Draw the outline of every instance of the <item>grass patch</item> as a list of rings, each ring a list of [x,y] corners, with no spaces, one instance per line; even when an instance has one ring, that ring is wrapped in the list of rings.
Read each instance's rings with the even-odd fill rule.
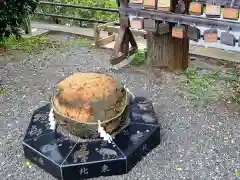
[[[184,75],[188,78],[182,83],[181,88],[182,88],[188,92],[188,99],[192,102],[194,106],[204,106],[211,102],[212,102],[218,99],[220,92],[221,88],[220,77],[221,71],[219,70],[215,72],[209,70],[198,68],[188,68],[184,73]]]
[[[86,38],[78,38],[73,40],[72,40],[68,42],[63,43],[62,45],[65,46],[69,46],[80,45],[85,47],[89,47],[92,43],[92,41]]]
[[[132,61],[131,64],[135,66],[140,66],[144,64],[146,57],[146,50],[143,50],[141,49],[139,50],[135,53]]]
[[[239,104],[240,102],[240,67],[236,67],[229,69],[227,72],[228,76],[230,77],[228,82],[231,86],[233,90],[232,92],[232,96],[233,102],[234,102]]]
[[[232,97],[234,101],[234,102],[239,103],[240,103],[240,96],[235,94],[233,94]]]
[[[35,52],[51,48],[55,48],[72,46],[80,44],[83,46],[89,47],[91,45],[91,41],[85,38],[80,38],[76,39],[66,42],[60,42],[49,39],[51,38],[40,36],[33,36],[33,37],[17,39],[15,37],[11,37],[6,40],[2,45],[6,47],[7,51],[11,52],[15,52],[17,51],[30,53],[31,52]]]
[[[9,91],[2,89],[0,89],[0,95],[8,94],[6,93]]]
[[[11,37],[6,40],[3,45],[7,48],[8,51],[18,51],[29,52],[42,50],[48,48],[52,48],[58,46],[56,43],[56,42],[51,41],[49,38],[46,37],[35,36],[28,38],[26,38],[16,39],[15,37]]]
[[[233,102],[240,103],[240,71],[235,67],[229,68],[222,68],[218,70],[214,71],[201,68],[188,68],[184,73],[186,78],[181,85],[180,89],[182,89],[188,94],[185,94],[194,106],[205,106],[210,103],[218,101],[225,101],[231,98]]]

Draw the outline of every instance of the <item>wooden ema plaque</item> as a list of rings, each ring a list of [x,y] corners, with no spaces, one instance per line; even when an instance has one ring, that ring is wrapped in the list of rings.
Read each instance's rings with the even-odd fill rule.
[[[177,2],[174,12],[178,14],[182,14],[185,13],[186,9],[185,7],[185,3],[184,0],[178,0],[178,4]]]
[[[228,19],[237,20],[239,17],[239,10],[234,8],[224,8],[223,18]]]
[[[202,4],[197,2],[191,2],[189,6],[189,13],[192,14],[201,15],[202,13]]]
[[[193,26],[188,26],[187,31],[187,37],[191,40],[198,42],[199,38],[200,40],[201,35],[200,31],[197,27]]]
[[[156,30],[156,21],[152,19],[144,19],[144,24],[143,22],[144,26],[144,29],[149,32],[155,32]]]
[[[217,42],[218,38],[218,33],[217,29],[208,29],[210,30],[205,30],[204,33],[204,41],[207,42]]]
[[[169,7],[158,7],[158,10],[162,11],[166,11],[167,12],[171,11],[171,8]]]
[[[142,4],[143,2],[143,0],[130,0],[129,3],[138,4]]]
[[[160,23],[159,25],[158,23],[157,34],[160,35],[166,34],[170,32],[170,27],[168,23]]]
[[[235,46],[236,40],[235,36],[232,34],[228,32],[222,32],[220,38],[220,43],[231,46]]]
[[[208,4],[206,6],[206,16],[211,17],[220,17],[221,13],[221,6],[216,5],[212,5]]]
[[[185,35],[185,27],[183,26],[176,26],[172,28],[172,37],[179,38],[179,39],[183,39]]]
[[[240,37],[239,35],[238,42],[238,47],[240,47]]]
[[[143,29],[143,18],[132,18],[132,20],[130,22],[130,26],[134,29]]]
[[[145,8],[155,9],[156,7],[156,0],[143,0],[144,9]]]
[[[171,0],[158,0],[157,7],[158,10],[165,11],[170,11],[171,7]]]

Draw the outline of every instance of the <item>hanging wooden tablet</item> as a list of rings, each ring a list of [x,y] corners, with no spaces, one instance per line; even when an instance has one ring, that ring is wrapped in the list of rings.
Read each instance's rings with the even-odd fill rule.
[[[184,0],[178,0],[175,8],[174,12],[178,14],[182,14],[185,13],[186,8],[185,10],[185,4]]]
[[[231,46],[235,46],[236,40],[235,36],[229,32],[222,32],[220,38],[220,42],[223,44]]]
[[[156,25],[155,20],[151,19],[144,19],[144,24],[143,22],[144,26],[144,29],[149,32],[156,32]]]
[[[172,37],[179,38],[179,39],[183,39],[185,35],[185,27],[181,25],[177,25],[173,27],[172,30]]]
[[[207,42],[217,42],[218,38],[218,33],[217,29],[213,28],[209,29],[204,31],[204,41]]]
[[[237,20],[239,17],[239,10],[234,8],[224,8],[223,17],[223,18],[228,19]]]
[[[143,3],[129,3],[129,7],[135,9],[143,9]]]
[[[162,22],[163,23],[159,23],[157,29],[157,33],[158,35],[162,35],[166,34],[170,32],[170,27],[168,23]]]
[[[134,29],[143,29],[143,18],[137,17],[139,18],[135,17],[133,18],[132,18],[130,22],[130,26]]]
[[[200,30],[195,26],[188,26],[187,31],[187,37],[191,40],[198,42],[199,38],[200,40],[201,35]]]
[[[158,10],[165,11],[170,11],[171,7],[171,0],[158,0],[157,7]]]
[[[149,8],[152,9],[156,9],[156,0],[143,0],[143,1],[144,8],[148,8],[147,9]]]
[[[203,7],[201,3],[197,2],[191,2],[189,6],[189,13],[192,14],[197,15],[201,15],[202,13],[202,8],[203,10],[202,6]]]
[[[142,9],[143,7],[143,0],[130,0],[129,5],[129,7],[136,9]]]
[[[220,17],[221,13],[221,6],[217,5],[207,4],[206,7],[206,12],[205,12],[207,17],[217,18]]]
[[[129,3],[142,4],[143,2],[143,0],[130,0]]]

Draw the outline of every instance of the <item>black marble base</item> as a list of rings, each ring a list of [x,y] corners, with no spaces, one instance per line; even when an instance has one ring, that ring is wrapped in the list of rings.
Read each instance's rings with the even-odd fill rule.
[[[50,129],[48,118],[48,114],[50,110],[50,106],[49,104],[35,111],[31,120],[24,139],[23,145],[25,157],[56,178],[60,180],[73,180],[86,179],[101,176],[108,176],[125,174],[133,168],[143,157],[160,143],[160,127],[151,102],[141,97],[137,97],[129,104],[129,110],[130,124],[119,132],[114,138],[114,142],[110,144],[99,139],[86,141],[77,140]]]

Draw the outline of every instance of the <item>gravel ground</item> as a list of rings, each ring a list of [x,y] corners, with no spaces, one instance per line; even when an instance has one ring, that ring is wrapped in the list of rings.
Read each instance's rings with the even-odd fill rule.
[[[198,111],[188,106],[189,102],[182,99],[175,95],[177,85],[174,79],[167,80],[162,83],[161,79],[141,73],[138,73],[130,69],[126,69],[120,72],[109,72],[122,80],[137,95],[145,96],[152,100],[159,116],[159,120],[162,126],[162,143],[150,153],[130,172],[126,175],[107,178],[111,180],[179,180],[185,179],[190,180],[237,180],[236,172],[240,170],[240,133],[239,112],[234,111],[230,111],[223,105],[214,105]],[[110,54],[109,50],[103,50],[89,49],[80,45],[75,45],[72,47],[66,47],[54,52],[46,51],[38,54],[26,55],[16,55],[13,57],[5,59],[0,65],[0,85],[8,91],[0,96],[0,175],[2,180],[54,180],[51,176],[41,170],[37,167],[27,168],[25,165],[26,160],[23,155],[22,145],[21,145],[24,133],[28,125],[31,114],[33,110],[47,103],[54,85],[63,77],[75,71],[107,71]]]

